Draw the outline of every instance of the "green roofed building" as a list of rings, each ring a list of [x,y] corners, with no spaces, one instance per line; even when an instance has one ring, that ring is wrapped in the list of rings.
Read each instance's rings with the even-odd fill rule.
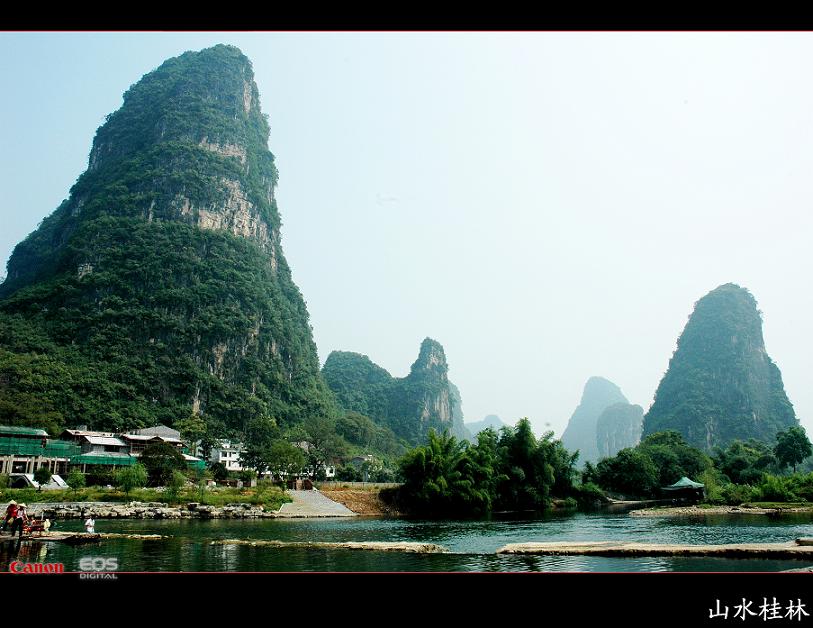
[[[95,432],[84,430],[63,430],[60,439],[50,438],[45,430],[34,428],[14,426],[0,426],[0,474],[31,474],[41,467],[46,467],[54,474],[65,474],[70,469],[80,469],[83,473],[96,472],[106,469],[111,471],[136,464],[145,446],[160,442],[166,442],[181,449],[183,443],[172,434],[165,436],[152,434],[136,435]],[[197,470],[205,470],[205,461],[184,453],[184,458],[188,467]]]
[[[672,485],[662,488],[662,491],[666,492],[667,496],[682,499],[689,499],[694,501],[698,501],[704,497],[704,484],[696,482],[684,476]]]
[[[112,452],[90,452],[73,457],[70,462],[71,466],[78,466],[84,474],[88,471],[87,466],[97,467],[104,467],[115,468],[131,466],[137,463],[138,459],[128,453]]]
[[[32,473],[41,467],[47,468],[54,474],[62,474],[66,472],[72,457],[80,454],[80,447],[74,443],[58,439],[51,439],[45,430],[34,428],[14,426],[0,426],[0,473],[5,474]]]

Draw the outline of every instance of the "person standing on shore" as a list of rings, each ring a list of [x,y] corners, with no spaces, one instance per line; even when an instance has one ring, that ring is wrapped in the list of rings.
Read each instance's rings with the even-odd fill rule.
[[[11,529],[11,536],[13,537],[19,528],[19,537],[22,538],[24,525],[28,520],[28,516],[26,511],[27,505],[23,503],[18,506]]]
[[[13,522],[16,516],[17,509],[18,507],[16,501],[11,500],[6,510],[1,529],[4,533],[8,528],[9,524]]]
[[[92,513],[84,523],[86,530],[87,533],[95,533],[95,521],[92,516]]]

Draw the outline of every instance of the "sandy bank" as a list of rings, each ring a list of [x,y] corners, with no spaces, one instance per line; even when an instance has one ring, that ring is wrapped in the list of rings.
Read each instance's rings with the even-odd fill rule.
[[[376,489],[367,490],[361,489],[345,489],[341,488],[335,489],[326,489],[322,488],[320,492],[330,499],[343,505],[355,513],[367,516],[397,516],[401,514],[393,507],[383,502],[380,496],[380,490]]]

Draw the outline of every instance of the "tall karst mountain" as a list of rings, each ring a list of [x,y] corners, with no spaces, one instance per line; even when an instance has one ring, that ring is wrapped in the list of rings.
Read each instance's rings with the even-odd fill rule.
[[[69,198],[12,252],[6,281],[0,286],[0,423],[63,425],[83,423],[95,428],[120,429],[174,421],[195,411],[215,426],[239,429],[249,417],[268,415],[285,424],[332,411],[332,395],[323,383],[303,297],[294,284],[280,244],[280,220],[274,195],[278,172],[268,148],[269,126],[263,115],[250,61],[237,48],[222,45],[170,59],[126,91],[123,104],[96,132],[87,170],[72,187]]]
[[[506,427],[508,425],[502,421],[498,415],[486,415],[481,421],[469,422],[464,425],[471,433],[475,437],[481,431],[490,428],[494,429],[495,431],[499,431],[502,427]]]
[[[389,428],[398,436],[411,444],[423,442],[429,429],[433,428],[440,432],[447,430],[459,438],[466,438],[470,436],[464,425],[459,391],[448,379],[448,366],[443,348],[437,341],[427,338],[421,344],[419,355],[405,378],[394,378],[384,369],[373,363],[367,356],[352,352],[334,351],[328,357],[322,370],[325,381],[335,394],[340,405],[346,410],[366,415],[378,423]]]
[[[571,417],[561,439],[564,446],[571,451],[579,450],[580,454],[578,461],[580,465],[588,461],[595,462],[599,457],[599,451],[597,443],[597,426],[598,418],[606,408],[617,403],[629,403],[617,385],[601,377],[592,377],[586,382],[580,403]]]
[[[724,446],[736,439],[754,438],[773,443],[776,432],[799,423],[785,392],[780,372],[766,352],[762,332],[762,321],[753,296],[745,288],[729,283],[716,288],[698,301],[680,337],[666,373],[660,383],[653,404],[644,418],[643,436],[667,429],[678,430],[690,444],[711,452],[715,446]]]
[[[640,442],[643,419],[643,410],[641,406],[622,402],[609,406],[599,415],[596,425],[596,440],[599,458],[612,457],[622,449],[636,446]]]

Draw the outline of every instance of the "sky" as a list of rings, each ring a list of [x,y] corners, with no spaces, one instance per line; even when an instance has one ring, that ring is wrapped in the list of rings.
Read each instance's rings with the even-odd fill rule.
[[[444,345],[451,379],[460,389],[467,422],[495,413],[510,424],[527,415],[538,433],[551,429],[560,437],[590,375],[616,382],[630,401],[648,409],[696,300],[721,284],[734,282],[751,290],[763,315],[766,349],[781,371],[786,390],[804,427],[813,433],[813,334],[810,280],[813,226],[813,33],[150,33],[0,33],[0,190],[0,262],[3,268],[14,247],[60,204],[86,166],[92,138],[107,114],[121,107],[123,91],[168,58],[219,43],[235,44],[251,59],[280,177],[277,198],[282,220],[282,247],[307,304],[321,363],[334,350],[359,351],[398,377],[406,375],[425,336]]]

